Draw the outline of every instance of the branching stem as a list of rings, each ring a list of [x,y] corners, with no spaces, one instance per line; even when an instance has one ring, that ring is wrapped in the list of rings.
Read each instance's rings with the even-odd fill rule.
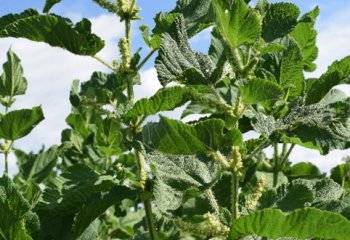
[[[104,65],[108,68],[113,71],[117,71],[116,70],[111,64],[107,63],[108,62],[98,56],[94,55],[96,56],[92,56],[92,57]]]

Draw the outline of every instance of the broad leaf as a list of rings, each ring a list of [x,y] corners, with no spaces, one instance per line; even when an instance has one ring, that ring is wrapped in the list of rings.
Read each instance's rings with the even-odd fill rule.
[[[232,50],[242,45],[247,44],[252,44],[260,37],[261,31],[261,17],[258,12],[251,8],[242,0],[236,0],[231,3],[227,1],[223,0],[213,0],[213,6],[216,17],[217,25],[223,37],[229,45]]]
[[[16,239],[31,240],[35,237],[39,229],[40,225],[38,217],[30,210],[30,205],[21,194],[14,183],[5,174],[0,180],[0,207],[1,211],[0,218],[0,235],[1,239],[8,240]]]
[[[201,53],[195,52],[189,47],[184,19],[181,15],[175,20],[176,32],[171,34],[167,33],[163,34],[159,54],[156,60],[155,66],[157,70],[159,80],[163,86],[164,86],[173,81],[176,81],[181,83],[198,84],[204,84],[209,83],[210,76],[214,69],[214,66],[209,57]]]
[[[285,174],[287,175],[289,179],[293,179],[300,178],[308,179],[319,178],[323,176],[323,175],[319,169],[318,168],[318,167],[311,163],[301,162],[291,166],[291,168],[287,170]]]
[[[187,198],[195,197],[197,195],[202,191],[210,186],[217,176],[218,172],[218,166],[210,159],[200,156],[179,156],[167,155],[156,153],[146,154],[146,159],[152,164],[153,172],[155,176],[154,195],[157,208],[163,211],[175,210],[179,208]]]
[[[105,118],[99,125],[95,134],[95,143],[97,148],[100,152],[106,156],[111,156],[122,152],[120,148],[120,143],[121,145],[123,135],[122,135],[120,122],[117,122],[119,121],[113,119]]]
[[[44,13],[48,13],[53,6],[58,3],[62,1],[63,0],[46,0],[45,5],[43,9],[43,10]]]
[[[44,181],[51,173],[56,164],[58,157],[58,146],[53,146],[45,151],[43,150],[36,154],[31,153],[27,154],[18,150],[14,151],[19,161],[19,166],[20,174],[23,179],[27,181],[33,181],[36,183],[40,183]]]
[[[298,18],[300,11],[298,7],[292,3],[276,3],[268,5],[268,9],[266,13],[263,21],[262,36],[266,42],[270,42],[277,38],[283,37],[287,35],[295,26],[297,24]]]
[[[75,54],[93,56],[104,47],[104,42],[97,36],[91,33],[91,24],[89,20],[84,19],[75,25],[68,19],[60,17],[56,15],[41,15],[36,11],[31,9],[19,14],[9,14],[0,18],[0,37],[5,37],[26,38],[33,41],[44,42],[52,46],[63,48]]]
[[[34,127],[44,119],[44,116],[41,107],[35,107],[32,109],[25,109],[12,111],[4,115],[0,120],[0,137],[9,140],[15,140],[23,137],[30,133]]]
[[[319,102],[333,87],[341,84],[350,83],[349,73],[350,75],[350,57],[346,57],[338,61],[336,61],[329,66],[327,72],[322,75],[319,80],[313,81],[307,92],[306,101],[307,104],[311,104]]]
[[[162,116],[159,123],[148,123],[143,130],[143,140],[146,145],[154,149],[165,153],[191,155],[191,154],[204,153],[210,151],[215,151],[223,148],[227,146],[238,145],[242,145],[242,135],[239,130],[233,129],[230,131],[224,132],[225,123],[221,120],[215,119],[201,121],[194,125],[190,125],[177,120],[172,120]]]
[[[350,222],[344,217],[339,214],[320,210],[313,208],[309,208],[305,209],[297,210],[285,215],[281,210],[268,209],[257,211],[249,215],[240,218],[232,223],[229,239],[233,240],[242,237],[252,234],[272,238],[286,237],[305,238],[310,238],[339,239],[347,239],[350,233]]]
[[[27,88],[27,81],[25,77],[23,75],[23,68],[22,68],[20,60],[16,54],[10,49],[7,54],[7,61],[3,66],[4,71],[2,75],[0,77],[0,94],[1,96],[5,96],[14,97],[14,96],[24,94]]]
[[[247,104],[253,104],[267,102],[274,102],[278,100],[282,97],[283,93],[284,93],[281,87],[276,83],[275,82],[256,78],[256,79],[249,80],[244,84],[240,87],[241,94],[243,102]]]
[[[194,91],[188,88],[176,86],[174,87],[169,87],[161,89],[153,96],[150,98],[144,98],[136,102],[134,106],[123,116],[127,122],[138,117],[146,117],[157,113],[163,111],[169,111],[175,109],[175,108],[183,105],[190,100],[191,100],[194,94]]]

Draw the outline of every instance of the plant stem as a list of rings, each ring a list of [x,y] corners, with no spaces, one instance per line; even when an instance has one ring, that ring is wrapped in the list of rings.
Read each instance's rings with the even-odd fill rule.
[[[239,183],[239,179],[237,173],[233,172],[232,171],[231,186],[231,212],[232,216],[231,219],[233,223],[236,219],[237,219],[239,214],[238,203],[238,197]]]
[[[146,214],[146,216],[148,227],[150,238],[152,240],[157,240],[159,239],[158,236],[154,222],[152,211],[152,208],[151,201],[148,199],[144,201],[145,210]]]
[[[276,187],[278,182],[279,165],[279,157],[278,144],[276,143],[273,144],[274,150],[274,154],[273,158],[274,162],[273,171],[273,187]]]
[[[141,62],[137,67],[137,70],[140,70],[144,65],[157,50],[158,49],[152,49]]]
[[[214,194],[211,188],[209,188],[205,193],[208,199],[211,206],[217,215],[219,215],[219,206],[216,199]]]
[[[128,51],[131,57],[132,48],[131,47],[131,21],[129,18],[125,20],[125,36],[127,40],[128,46]],[[127,79],[127,89],[128,99],[131,101],[133,101],[134,97],[133,80],[132,76]],[[130,65],[130,63],[127,64]]]
[[[92,56],[92,57],[104,65],[108,68],[112,70],[112,71],[116,71],[116,70],[113,66],[108,63],[103,59],[98,56],[94,55],[96,56]]]
[[[270,140],[269,139],[265,139],[261,144],[259,144],[257,148],[256,148],[249,154],[243,159],[246,159],[244,160],[249,159],[254,157],[270,144]]]
[[[8,165],[8,153],[6,152],[4,153],[5,161],[5,172],[7,176],[9,172]]]
[[[288,158],[290,155],[295,146],[295,144],[292,144],[288,150],[283,156],[283,158],[280,163],[280,166],[283,167],[285,163],[288,159]]]

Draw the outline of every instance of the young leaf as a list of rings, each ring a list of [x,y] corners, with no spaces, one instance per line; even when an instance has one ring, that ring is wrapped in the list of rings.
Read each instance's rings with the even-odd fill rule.
[[[334,62],[329,66],[327,72],[322,75],[319,80],[313,81],[307,92],[306,101],[307,104],[311,104],[319,102],[334,86],[341,84],[349,83],[350,65],[350,57],[346,57],[342,59]]]
[[[347,239],[350,233],[350,222],[344,217],[339,214],[312,208],[296,210],[287,215],[284,214],[281,210],[267,209],[261,211],[257,211],[249,215],[240,218],[232,223],[229,239],[233,240],[242,237],[252,234],[256,234],[256,235],[275,239],[281,237],[310,238],[339,239]]]
[[[221,0],[213,0],[213,6],[216,18],[217,25],[223,37],[229,45],[232,50],[242,45],[247,44],[252,44],[260,37],[261,31],[261,17],[258,12],[251,8],[242,0],[236,0],[231,3],[229,1]]]
[[[273,3],[275,4],[270,4],[266,13],[263,21],[262,36],[266,42],[270,42],[277,38],[285,36],[294,28],[297,23],[300,12],[298,7],[292,3]]]
[[[43,9],[43,10],[44,13],[48,13],[53,6],[58,3],[62,1],[63,0],[46,0],[45,5]]]
[[[209,187],[216,178],[218,173],[218,166],[210,159],[200,156],[179,156],[167,155],[156,153],[146,154],[146,159],[151,163],[154,170],[155,177],[154,194],[156,205],[162,211],[176,210],[187,200],[185,195],[191,195],[190,192],[196,192],[195,189],[199,192]]]
[[[25,199],[21,194],[14,183],[5,174],[0,180],[0,207],[1,211],[0,218],[0,235],[1,239],[15,239],[32,240],[36,235],[39,229],[40,225],[37,215],[31,212],[29,203]]]
[[[200,153],[204,153],[208,151],[215,151],[226,146],[238,145],[242,145],[242,135],[239,130],[234,129],[224,134],[224,129],[225,125],[224,121],[216,119],[201,121],[194,125],[189,125],[176,120],[172,120],[162,116],[159,123],[148,123],[143,130],[143,140],[146,145],[156,150],[163,152],[163,153],[188,155]]]
[[[5,96],[14,97],[14,96],[24,94],[27,88],[27,81],[25,77],[23,75],[23,69],[21,65],[20,60],[16,54],[10,49],[7,54],[7,61],[3,66],[4,71],[2,75],[0,77],[0,94],[1,96]]]
[[[256,78],[257,79],[247,80],[249,81],[241,86],[240,85],[240,89],[243,102],[247,104],[254,104],[261,103],[269,101],[276,101],[280,98],[281,98],[284,92],[283,91],[281,87],[276,83],[275,82]]]
[[[190,48],[187,37],[184,18],[180,15],[175,21],[174,23],[176,27],[176,32],[170,34],[168,33],[163,34],[161,45],[158,57],[156,59],[155,66],[157,70],[159,80],[163,86],[164,86],[173,81],[176,81],[181,83],[200,84],[205,84],[209,82],[210,76],[214,69],[214,65],[209,57],[201,53],[195,52]]]
[[[15,140],[23,137],[30,133],[34,127],[44,119],[44,116],[41,107],[35,107],[32,109],[25,109],[12,111],[3,116],[0,120],[0,137],[9,140]]]
[[[0,18],[0,37],[5,37],[26,38],[33,41],[44,42],[56,47],[60,47],[78,55],[86,55],[93,56],[104,47],[104,41],[97,36],[91,33],[91,23],[86,18],[74,25],[69,19],[60,17],[56,15],[41,15],[36,11],[31,9],[19,14],[9,14]],[[35,32],[31,30],[35,28]]]
[[[163,111],[167,111],[172,110],[177,107],[181,106],[190,100],[191,100],[194,93],[191,89],[178,86],[173,87],[169,87],[161,89],[153,96],[150,98],[144,98],[136,102],[134,106],[124,115],[124,118],[127,122],[140,116],[146,117],[157,113]]]

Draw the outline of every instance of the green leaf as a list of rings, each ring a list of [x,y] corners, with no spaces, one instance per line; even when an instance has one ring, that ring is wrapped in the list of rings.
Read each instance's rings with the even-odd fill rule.
[[[229,45],[232,50],[242,45],[249,44],[253,44],[260,36],[262,30],[261,23],[261,17],[258,12],[251,8],[242,0],[236,0],[231,3],[227,1],[223,0],[213,0],[213,4],[214,10],[216,17],[217,25],[223,37]]]
[[[350,166],[348,162],[345,163],[341,164],[340,164],[335,167],[331,169],[330,174],[331,172],[330,178],[332,179],[339,184],[341,184],[343,187],[348,188],[350,187]]]
[[[187,102],[193,98],[194,91],[188,88],[177,86],[173,87],[169,87],[160,89],[155,95],[150,98],[144,98],[136,102],[135,104],[124,116],[125,121],[129,122],[131,119],[135,119],[140,116],[145,117],[155,114],[162,111],[167,111],[172,110],[178,107],[183,105]]]
[[[306,209],[302,209],[294,211],[287,215],[285,215],[282,211],[273,209],[266,209],[261,211],[257,211],[249,215],[240,218],[232,223],[229,239],[233,240],[242,237],[252,234],[272,238],[286,237],[305,238],[313,238],[338,239],[340,240],[347,239],[350,233],[350,222],[344,217],[339,214],[320,210],[313,208]]]
[[[294,28],[297,23],[300,12],[299,8],[295,4],[291,3],[273,3],[275,4],[270,4],[266,13],[263,21],[262,36],[266,42],[270,42],[277,38],[284,37]]]
[[[290,39],[287,49],[283,53],[281,61],[280,77],[279,82],[280,86],[284,89],[289,91],[289,96],[295,98],[301,96],[304,90],[305,86],[304,76],[303,71],[303,58],[302,53],[299,47],[294,40]]]
[[[190,125],[177,120],[172,120],[162,116],[159,123],[148,123],[143,130],[143,140],[146,145],[154,149],[164,153],[175,154],[181,154],[188,155],[213,151],[229,146],[242,144],[242,135],[239,130],[233,129],[228,132],[224,132],[225,123],[221,120],[213,119],[201,121],[194,125]]]
[[[33,41],[49,43],[49,45],[63,48],[75,54],[93,56],[104,47],[104,41],[97,36],[91,33],[91,23],[86,18],[74,25],[69,19],[60,17],[56,15],[41,15],[36,11],[31,9],[19,14],[9,14],[0,18],[0,37],[5,37],[26,38]]]
[[[26,154],[17,150],[14,152],[19,160],[19,168],[21,176],[24,180],[29,181],[33,181],[36,183],[41,183],[51,174],[53,169],[56,165],[58,157],[58,146],[51,146],[47,151],[42,150],[37,154],[30,153]]]
[[[315,19],[314,19],[310,22],[299,22],[295,27],[290,34],[297,43],[300,48],[301,49],[303,54],[304,68],[305,71],[313,71],[316,69],[316,65],[312,62],[315,61],[318,56],[318,49],[316,45],[316,42],[317,32],[314,27],[314,23]],[[310,12],[310,14],[314,13],[313,19],[317,17],[319,12],[318,7],[317,6],[315,9]],[[304,15],[307,16],[309,15]]]
[[[14,183],[5,174],[0,180],[0,207],[1,211],[0,218],[0,235],[1,239],[8,240],[16,239],[31,240],[35,237],[39,229],[40,224],[37,215],[31,212],[29,203],[25,199],[21,194]]]
[[[275,102],[280,99],[283,95],[283,91],[281,87],[276,83],[271,81],[255,78],[257,79],[252,79],[247,82],[238,88],[240,89],[243,102],[247,104],[254,104],[261,103],[269,101],[270,102]]]
[[[43,9],[43,10],[44,13],[48,13],[53,6],[58,3],[62,1],[63,0],[46,0],[45,5]]]
[[[153,172],[155,176],[154,195],[157,208],[163,211],[175,210],[179,208],[187,198],[194,197],[192,194],[196,195],[205,189],[209,187],[216,178],[218,173],[218,167],[212,160],[202,156],[179,156],[167,155],[156,153],[146,154],[146,159],[152,164]]]
[[[334,62],[329,66],[327,72],[322,75],[319,80],[313,81],[307,92],[306,101],[307,104],[311,104],[319,102],[334,86],[341,84],[345,84],[350,82],[349,73],[350,75],[350,57],[346,57],[342,59]]]
[[[155,66],[157,70],[159,80],[163,86],[164,86],[173,81],[192,84],[207,84],[214,69],[214,65],[209,57],[201,53],[195,52],[189,47],[184,19],[181,15],[175,20],[176,32],[171,34],[167,33],[163,34],[158,57],[156,59]]]
[[[319,178],[323,176],[323,175],[318,168],[318,167],[311,163],[301,162],[292,166],[286,173],[289,179],[303,178],[306,179]]]
[[[2,75],[0,77],[0,95],[5,96],[13,97],[17,95],[20,95],[25,93],[27,88],[27,81],[25,77],[23,75],[23,69],[21,65],[21,62],[17,55],[10,49],[7,53],[7,61],[3,66],[4,71]]]
[[[0,120],[0,137],[9,140],[15,140],[23,137],[30,133],[34,127],[44,119],[44,116],[41,107],[35,107],[32,109],[25,109],[12,111],[4,115]]]
[[[120,143],[121,145],[123,135],[122,135],[120,122],[114,119],[105,118],[99,125],[95,134],[95,143],[97,148],[100,152],[106,156],[110,156],[115,155],[122,152],[120,148]]]

